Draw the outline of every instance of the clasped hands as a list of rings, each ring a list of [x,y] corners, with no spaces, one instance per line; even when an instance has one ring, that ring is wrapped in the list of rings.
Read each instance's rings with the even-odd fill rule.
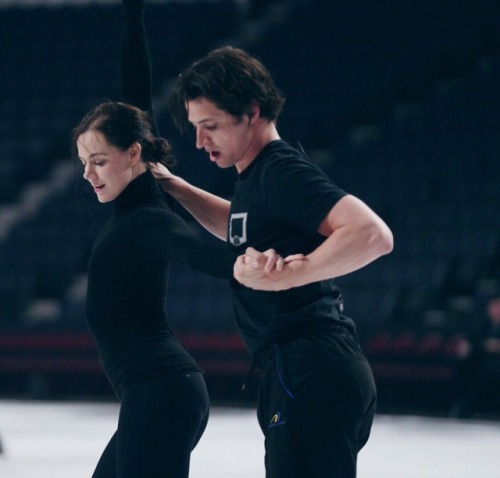
[[[245,254],[240,255],[237,259],[234,266],[234,276],[236,280],[245,286],[257,290],[274,291],[285,290],[297,286],[295,272],[304,262],[307,258],[302,254],[296,254],[288,256],[285,258],[281,257],[274,249],[270,249],[264,252],[260,252],[250,246],[246,249]]]

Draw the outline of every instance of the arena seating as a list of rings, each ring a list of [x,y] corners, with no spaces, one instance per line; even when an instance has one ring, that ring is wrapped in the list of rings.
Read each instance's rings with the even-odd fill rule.
[[[358,324],[359,334],[389,397],[423,380],[445,393],[435,406],[443,407],[459,361],[454,348],[461,333],[466,333],[479,298],[479,283],[500,280],[500,161],[499,119],[500,85],[500,8],[496,0],[423,2],[326,2],[314,0],[292,3],[286,19],[256,37],[247,48],[267,64],[288,99],[279,126],[284,139],[299,140],[337,183],[369,204],[386,219],[395,234],[395,252],[364,269],[338,280],[344,294],[346,311]],[[43,193],[15,223],[0,229],[0,375],[18,392],[34,362],[49,367],[66,357],[68,370],[78,361],[84,376],[99,376],[96,359],[84,327],[83,312],[86,261],[96,233],[110,210],[97,204],[82,182],[76,161],[73,175],[57,188],[48,178],[70,157],[69,131],[89,108],[104,99],[118,98],[119,4],[83,4],[0,8],[0,58],[2,62],[0,97],[0,224],[3,210],[19,210],[24,190],[38,183]],[[179,159],[177,173],[205,188],[229,197],[235,172],[218,170],[194,150],[191,138],[178,136],[164,107],[165,90],[181,68],[229,38],[237,40],[249,20],[259,24],[255,13],[245,20],[236,1],[152,2],[147,17],[161,134],[174,140]],[[241,340],[236,337],[227,283],[173,265],[170,309],[172,324],[214,377],[230,377],[229,381],[219,380],[222,395],[240,380],[248,363]],[[438,329],[425,321],[431,311],[438,311],[443,318]],[[94,380],[94,389],[86,381],[86,389],[105,394],[105,386]],[[466,312],[456,306],[465,295],[473,306]],[[25,363],[23,380],[7,375]],[[52,347],[48,357],[44,348],[48,342]],[[71,349],[81,355],[64,354]],[[200,297],[193,302],[193,289]]]

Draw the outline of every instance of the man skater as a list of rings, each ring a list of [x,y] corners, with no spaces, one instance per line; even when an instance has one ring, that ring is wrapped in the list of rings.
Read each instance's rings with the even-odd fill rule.
[[[291,144],[281,139],[275,124],[285,100],[267,69],[255,58],[240,49],[225,47],[212,52],[180,74],[168,104],[174,120],[183,131],[190,123],[196,132],[196,146],[208,153],[210,160],[222,168],[236,167],[238,178],[231,202],[197,188],[160,166],[153,166],[152,170],[164,189],[173,196],[212,234],[227,241],[229,248],[239,254],[232,286],[237,325],[250,352],[261,373],[258,409],[258,419],[265,438],[266,478],[353,478],[356,474],[357,455],[368,439],[376,407],[376,389],[370,367],[359,345],[353,320],[344,315],[341,293],[332,279],[353,272],[392,250],[393,238],[388,226],[362,201],[339,188],[307,157],[300,144]],[[265,256],[259,252],[271,248],[283,257],[300,253],[304,256],[289,257],[282,270],[264,267]]]

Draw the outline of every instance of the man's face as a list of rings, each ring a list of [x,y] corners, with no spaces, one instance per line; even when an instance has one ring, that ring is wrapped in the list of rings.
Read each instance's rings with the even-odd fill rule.
[[[221,168],[227,168],[235,166],[238,172],[243,171],[257,155],[260,149],[256,140],[257,131],[254,125],[254,121],[246,115],[241,118],[234,116],[219,108],[212,102],[202,97],[192,100],[187,100],[186,107],[189,121],[196,130],[196,147],[204,150],[209,154],[210,160],[214,162]]]

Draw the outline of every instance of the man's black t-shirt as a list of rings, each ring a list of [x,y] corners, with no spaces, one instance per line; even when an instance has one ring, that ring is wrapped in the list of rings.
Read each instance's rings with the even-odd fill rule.
[[[279,139],[267,145],[249,167],[242,172],[236,184],[231,205],[228,238],[229,247],[238,254],[243,254],[249,245],[262,252],[273,247],[282,257],[298,253],[309,254],[326,239],[317,232],[320,225],[334,205],[347,194],[333,183],[320,168],[309,160],[300,145],[293,146]],[[354,330],[354,322],[338,313],[341,307],[341,294],[333,280],[324,280],[284,291],[272,292],[252,290],[232,280],[232,288],[237,324],[250,351],[254,356],[269,343],[299,328],[304,324],[318,321],[342,324]]]

